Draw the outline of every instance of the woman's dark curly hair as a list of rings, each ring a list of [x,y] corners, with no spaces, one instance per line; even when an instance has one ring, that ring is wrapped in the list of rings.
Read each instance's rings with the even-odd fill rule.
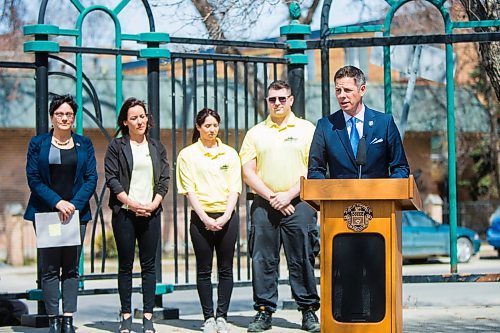
[[[54,115],[55,110],[57,110],[62,104],[66,103],[70,106],[74,113],[76,115],[78,107],[76,102],[73,96],[72,96],[68,94],[66,95],[54,95],[50,104],[49,109],[49,113],[51,117]]]

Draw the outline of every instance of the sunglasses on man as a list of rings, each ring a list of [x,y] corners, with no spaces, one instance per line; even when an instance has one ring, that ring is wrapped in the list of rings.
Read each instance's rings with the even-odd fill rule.
[[[290,95],[286,96],[277,96],[267,97],[266,100],[271,104],[275,104],[277,99],[280,103],[280,104],[285,105],[287,100]]]

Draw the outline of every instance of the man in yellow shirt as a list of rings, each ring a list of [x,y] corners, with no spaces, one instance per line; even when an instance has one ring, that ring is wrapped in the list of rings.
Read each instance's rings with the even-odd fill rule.
[[[272,327],[272,314],[276,311],[278,296],[279,253],[282,243],[286,254],[292,295],[303,315],[302,329],[311,332],[320,332],[320,327],[315,313],[320,306],[314,273],[314,261],[319,249],[316,225],[316,214],[313,209],[299,199],[300,176],[306,176],[309,150],[315,128],[312,123],[296,117],[291,110],[294,99],[289,85],[284,81],[279,80],[269,84],[267,101],[270,113],[267,119],[250,129],[245,136],[240,153],[244,181],[256,193],[251,210],[251,228],[248,245],[252,261],[252,272],[254,307],[258,312],[248,328],[248,332],[262,332]]]

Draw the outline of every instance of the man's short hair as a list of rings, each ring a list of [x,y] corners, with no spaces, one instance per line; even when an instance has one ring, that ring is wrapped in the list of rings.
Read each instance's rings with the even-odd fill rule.
[[[271,90],[276,90],[287,89],[291,94],[291,88],[289,84],[286,81],[282,80],[277,80],[275,81],[274,81],[269,85],[267,90],[268,92]]]
[[[345,66],[339,69],[335,74],[334,79],[334,83],[338,79],[347,77],[349,78],[353,78],[358,89],[363,85],[366,85],[366,78],[363,72],[358,68],[354,66]]]

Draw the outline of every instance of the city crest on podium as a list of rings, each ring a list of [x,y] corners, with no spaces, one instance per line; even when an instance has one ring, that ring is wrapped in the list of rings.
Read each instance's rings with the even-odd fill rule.
[[[367,228],[370,220],[373,218],[373,213],[371,208],[367,205],[359,203],[355,203],[352,205],[347,207],[344,211],[344,219],[346,222],[348,228],[356,232],[360,232]]]

